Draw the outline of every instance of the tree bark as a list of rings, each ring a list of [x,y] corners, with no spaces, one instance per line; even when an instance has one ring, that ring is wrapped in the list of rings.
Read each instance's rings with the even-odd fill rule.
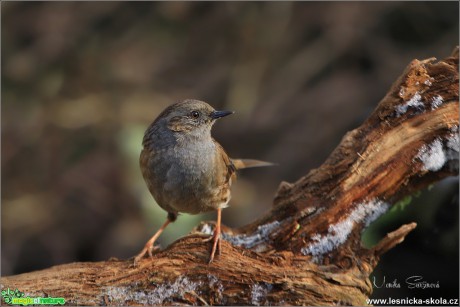
[[[238,229],[223,228],[223,239],[221,253],[211,265],[207,263],[211,246],[202,233],[211,234],[214,223],[202,223],[189,235],[178,240],[162,251],[157,252],[152,260],[144,259],[136,266],[129,260],[114,259],[101,262],[64,264],[39,271],[1,278],[1,288],[19,289],[27,296],[64,297],[67,305],[223,305],[330,305],[335,304],[364,305],[372,290],[369,276],[384,253],[404,240],[405,236],[416,227],[415,223],[402,226],[382,239],[375,247],[368,249],[361,246],[361,233],[371,223],[402,198],[448,176],[458,176],[459,137],[458,48],[451,55],[440,62],[433,58],[421,61],[413,60],[370,116],[359,128],[347,133],[325,163],[294,183],[282,182],[275,197],[273,208],[267,215],[248,225]]]

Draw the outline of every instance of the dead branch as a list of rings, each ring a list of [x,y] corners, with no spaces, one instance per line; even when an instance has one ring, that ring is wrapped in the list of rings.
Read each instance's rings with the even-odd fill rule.
[[[187,304],[198,305],[232,304],[245,305],[330,305],[335,304],[364,305],[373,288],[368,278],[382,254],[402,242],[407,234],[415,228],[415,223],[403,226],[385,237],[375,247],[368,249],[361,247],[360,237],[363,230],[401,198],[448,176],[458,175],[458,159],[459,147],[458,48],[451,56],[441,61],[433,59],[412,61],[371,115],[360,127],[346,134],[339,145],[321,167],[313,170],[295,183],[281,183],[271,212],[253,223],[239,229],[225,229],[222,253],[211,265],[207,264],[210,246],[198,232],[210,233],[213,224],[203,223],[192,234],[180,239],[155,255],[153,260],[145,259],[135,268],[130,260],[114,260],[92,263],[71,263],[39,271],[1,278],[1,288],[17,288],[31,296],[65,297],[68,305],[165,305]]]

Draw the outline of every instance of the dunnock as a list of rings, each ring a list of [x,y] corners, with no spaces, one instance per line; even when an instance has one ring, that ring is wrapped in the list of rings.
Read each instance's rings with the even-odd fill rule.
[[[217,119],[232,114],[232,111],[217,111],[207,103],[196,100],[188,99],[176,103],[166,108],[146,130],[143,140],[143,147],[140,157],[140,167],[145,181],[150,192],[160,207],[168,212],[167,220],[145,245],[143,249],[135,258],[135,264],[147,253],[152,257],[153,244],[168,224],[175,221],[179,212],[194,214],[215,210],[217,211],[217,221],[213,234],[213,243],[209,263],[213,261],[220,237],[221,225],[221,209],[227,207],[230,199],[230,187],[238,169],[252,167],[273,165],[271,163],[253,160],[230,159],[220,144],[211,137],[211,128]]]

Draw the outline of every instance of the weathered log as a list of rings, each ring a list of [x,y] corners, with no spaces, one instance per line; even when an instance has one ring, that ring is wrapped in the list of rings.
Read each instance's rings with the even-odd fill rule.
[[[181,304],[204,305],[209,304],[270,305],[364,305],[372,290],[369,276],[377,264],[382,254],[404,240],[405,236],[416,227],[415,223],[402,226],[382,239],[375,247],[368,249],[361,246],[361,233],[371,223],[402,198],[448,176],[458,176],[459,136],[458,47],[452,55],[441,61],[432,58],[423,61],[413,60],[367,120],[358,128],[346,134],[341,142],[324,164],[294,183],[282,183],[275,198],[273,209],[265,216],[251,224],[238,229],[224,228],[221,254],[211,265],[207,264],[210,246],[203,235],[212,231],[213,223],[201,223],[194,232],[155,254],[153,260],[145,259],[134,267],[131,260],[111,260],[93,263],[71,263],[33,272],[0,278],[2,288],[20,289],[27,296],[64,297],[69,305],[172,305]]]

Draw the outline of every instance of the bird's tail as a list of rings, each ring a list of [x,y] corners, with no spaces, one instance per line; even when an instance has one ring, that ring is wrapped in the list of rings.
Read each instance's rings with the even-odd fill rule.
[[[275,164],[273,163],[262,161],[250,159],[232,159],[231,161],[237,170],[239,169],[243,169],[248,168],[257,167],[274,166]]]

